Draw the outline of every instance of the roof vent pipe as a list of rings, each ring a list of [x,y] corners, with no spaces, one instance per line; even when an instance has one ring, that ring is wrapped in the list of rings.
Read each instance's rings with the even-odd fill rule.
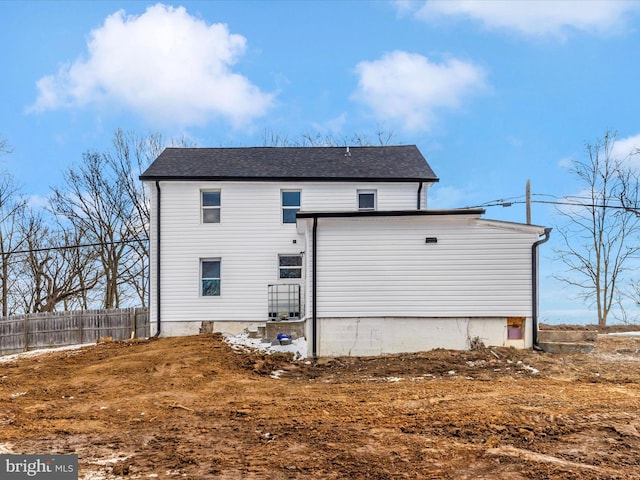
[[[346,151],[345,156],[346,156],[350,157],[351,155],[349,148],[351,147],[347,146],[346,147]]]

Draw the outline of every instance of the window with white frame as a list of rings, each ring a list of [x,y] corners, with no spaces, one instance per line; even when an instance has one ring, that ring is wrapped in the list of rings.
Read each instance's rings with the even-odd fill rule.
[[[279,279],[302,279],[302,255],[298,254],[296,255],[279,255]]]
[[[300,209],[301,192],[298,190],[283,190],[281,193],[282,217],[282,223],[289,224],[293,223],[294,225],[296,222],[296,214]]]
[[[221,213],[221,194],[220,190],[209,190],[201,192],[202,223],[220,223]]]
[[[200,261],[201,296],[209,297],[210,296],[220,296],[221,292],[221,259],[204,259]]]
[[[376,202],[376,190],[357,190],[358,200],[358,211],[375,211],[377,207]]]

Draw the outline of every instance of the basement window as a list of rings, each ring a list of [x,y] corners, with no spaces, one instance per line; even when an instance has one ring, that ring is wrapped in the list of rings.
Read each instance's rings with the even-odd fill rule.
[[[522,340],[524,337],[524,331],[525,317],[507,317],[507,338],[510,340]]]

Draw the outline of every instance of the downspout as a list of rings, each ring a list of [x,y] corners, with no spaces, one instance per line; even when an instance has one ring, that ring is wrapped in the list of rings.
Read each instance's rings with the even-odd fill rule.
[[[532,244],[532,341],[533,350],[542,351],[542,349],[538,344],[538,270],[537,266],[538,262],[538,246],[548,241],[550,236],[551,228],[544,228],[544,238],[537,241]]]
[[[161,271],[160,263],[161,255],[161,231],[160,227],[161,223],[161,192],[158,179],[155,183],[157,195],[156,226],[156,304],[157,326],[157,330],[154,336],[154,338],[160,337],[161,329],[161,283],[160,279]]]
[[[423,187],[423,183],[424,182],[420,181],[417,193],[417,208],[415,209],[420,210],[421,208],[421,196]]]
[[[312,237],[312,356],[314,361],[318,359],[317,350],[317,236],[318,216],[313,216]]]

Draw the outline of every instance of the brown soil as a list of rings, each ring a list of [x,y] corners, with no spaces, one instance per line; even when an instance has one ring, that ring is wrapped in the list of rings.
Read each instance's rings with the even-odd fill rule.
[[[315,364],[286,357],[234,351],[217,334],[143,341],[117,342],[23,358],[0,365],[0,453],[73,453],[79,456],[81,479],[141,478],[310,479],[628,479],[640,477],[640,338],[599,338],[595,353],[584,355],[556,355],[500,348],[460,352],[437,350],[425,353],[368,358],[324,359]]]
[[[545,324],[541,323],[539,326],[539,330],[579,330],[596,331],[600,334],[627,332],[636,332],[640,331],[640,325],[634,324],[618,324],[606,325],[588,324],[584,325],[564,324]]]

